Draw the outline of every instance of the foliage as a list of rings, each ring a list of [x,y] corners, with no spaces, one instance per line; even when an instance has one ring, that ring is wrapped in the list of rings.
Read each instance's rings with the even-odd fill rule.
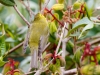
[[[100,7],[98,4],[100,1],[98,0],[71,0],[52,0],[48,2],[46,7],[44,9],[45,1],[47,0],[0,0],[0,50],[0,64],[1,70],[3,75],[20,75],[25,74],[26,71],[28,74],[28,70],[30,67],[30,63],[29,63],[31,59],[30,53],[30,49],[27,44],[28,44],[28,37],[25,37],[27,33],[29,36],[28,29],[28,23],[31,24],[31,23],[34,19],[35,14],[39,12],[41,12],[46,18],[48,22],[49,32],[48,40],[49,46],[47,45],[46,49],[41,53],[42,61],[39,61],[38,63],[42,62],[39,66],[43,65],[42,70],[40,68],[34,73],[38,73],[38,70],[41,75],[59,75],[63,74],[61,68],[64,67],[65,68],[63,72],[66,71],[72,70],[74,68],[78,69],[77,70],[77,75],[89,75],[87,74],[94,75],[99,75],[100,59],[100,48],[99,44],[100,40],[100,17],[99,15],[100,11]],[[26,52],[27,53],[23,54],[23,43],[24,39],[26,41],[25,46]],[[23,16],[22,18],[18,12],[20,12]],[[17,7],[18,11],[17,13],[16,9]],[[8,58],[12,58],[10,59],[8,61]],[[23,17],[25,18],[23,21]],[[33,72],[32,70],[29,71]]]

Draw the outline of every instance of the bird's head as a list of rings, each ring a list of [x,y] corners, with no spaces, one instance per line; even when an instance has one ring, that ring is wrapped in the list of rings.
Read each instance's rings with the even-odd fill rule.
[[[37,13],[34,18],[34,20],[44,19],[45,18],[41,13]]]

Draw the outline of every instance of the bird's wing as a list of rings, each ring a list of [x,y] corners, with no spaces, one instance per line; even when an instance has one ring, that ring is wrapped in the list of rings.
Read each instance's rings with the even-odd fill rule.
[[[29,37],[29,33],[28,31],[25,37],[25,40],[24,40],[22,53],[24,54],[26,52],[27,44],[28,46]]]

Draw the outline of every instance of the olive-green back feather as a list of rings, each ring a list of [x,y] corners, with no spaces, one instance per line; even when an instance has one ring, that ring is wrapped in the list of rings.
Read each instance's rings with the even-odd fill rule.
[[[30,25],[29,34],[30,32],[29,41],[29,45],[33,52],[34,48],[36,50],[37,49],[38,51],[38,48],[39,42],[41,37],[44,36],[46,37],[48,35],[48,23],[46,19],[42,14],[39,13],[37,14],[36,15],[33,22],[32,23],[31,27]],[[48,40],[46,38],[44,39],[41,40]]]

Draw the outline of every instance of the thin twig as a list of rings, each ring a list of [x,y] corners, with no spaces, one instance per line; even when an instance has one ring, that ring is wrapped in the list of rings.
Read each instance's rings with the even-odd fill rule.
[[[72,75],[76,73],[77,71],[77,69],[75,68],[70,70],[64,71],[64,75]]]
[[[51,64],[54,59],[54,58],[45,66],[40,68],[34,75],[40,75],[41,73],[42,72]],[[63,52],[62,51],[57,54],[59,55]]]
[[[67,51],[66,53],[66,44],[70,39],[71,38],[66,38],[62,40],[62,53],[63,51],[62,56],[65,60],[65,55],[69,54],[68,53]]]
[[[73,53],[75,53],[76,49],[76,37],[77,36],[73,37],[74,42]]]
[[[30,18],[32,18],[32,15],[30,7],[29,0],[27,0],[28,6],[27,5],[28,9],[27,8],[28,12],[29,10]]]
[[[13,6],[14,8],[21,18],[25,21],[28,26],[29,28],[31,24],[27,21],[25,17],[21,14],[16,5]]]
[[[47,12],[51,14],[54,19],[62,26],[64,26],[53,14],[50,9],[49,11],[47,8],[45,8]],[[70,30],[68,28],[65,29]]]
[[[61,44],[61,43],[64,33],[65,28],[67,24],[65,22],[63,29],[62,27],[62,31],[59,42],[56,49],[56,55],[58,52],[59,48]]]
[[[77,73],[77,69],[75,67],[74,69],[66,70],[68,71],[63,71],[64,73],[62,74],[67,75],[72,75]],[[42,73],[40,71],[42,70],[38,70],[34,75],[40,75]],[[34,71],[30,72],[25,74],[25,75],[32,74]]]
[[[68,6],[71,6],[72,4],[72,0],[68,0]]]
[[[50,0],[45,0],[44,6],[43,7],[41,11],[42,14],[44,10],[47,6]]]
[[[93,36],[88,38],[87,38],[83,40],[81,40],[77,42],[76,43],[76,44],[80,44],[88,41],[91,40],[95,39],[100,38],[100,36]]]
[[[33,71],[29,72],[24,74],[24,75],[28,75],[34,73],[36,71]]]
[[[98,42],[100,42],[100,38],[96,39],[90,42],[90,44],[94,44]]]
[[[43,73],[45,69],[51,64],[54,59],[54,57],[46,66],[42,67],[38,70],[36,72],[34,75],[40,75],[41,73],[42,71]],[[58,55],[59,55],[63,52],[59,52]]]
[[[3,55],[4,57],[13,52],[17,49],[23,45],[24,41],[22,42],[13,48],[9,50]]]
[[[92,45],[95,43],[100,42],[100,38],[94,40],[90,42],[88,43]],[[82,46],[77,49],[78,50],[79,50],[83,49],[85,45]]]
[[[39,70],[38,69],[34,75],[40,75],[41,73],[42,72],[51,64],[54,58],[44,67],[41,67]]]
[[[60,75],[64,75],[64,67],[60,67]]]
[[[27,0],[28,2],[28,6],[22,1],[21,1],[24,6],[25,6],[28,11],[29,11],[30,15],[35,15],[35,14],[31,9],[29,4],[29,0]]]
[[[46,49],[50,44],[50,41],[44,48],[42,53],[44,53]]]

